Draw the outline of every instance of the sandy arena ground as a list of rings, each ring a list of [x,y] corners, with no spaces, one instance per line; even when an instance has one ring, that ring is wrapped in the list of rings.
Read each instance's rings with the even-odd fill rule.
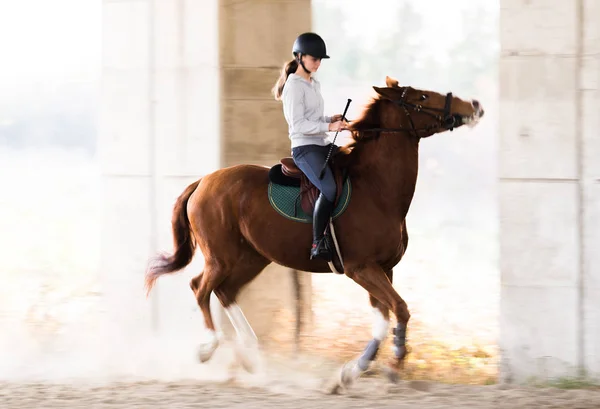
[[[136,376],[115,376],[100,365],[101,357],[93,366],[99,369],[95,376],[93,370],[84,371],[87,375],[67,375],[51,383],[43,381],[33,382],[28,380],[0,383],[0,409],[48,408],[244,408],[425,408],[480,408],[484,409],[519,408],[536,408],[575,409],[600,408],[600,388],[576,389],[503,385],[475,385],[453,384],[422,380],[402,380],[393,385],[380,371],[385,361],[377,361],[370,372],[346,389],[336,388],[340,367],[339,362],[302,354],[298,355],[262,353],[263,360],[257,360],[257,371],[253,375],[242,370],[235,359],[231,342],[222,345],[208,363],[199,364],[174,351],[151,362],[139,363]]]
[[[600,390],[568,390],[552,388],[537,389],[533,388],[504,387],[500,385],[486,386],[465,386],[449,385],[424,381],[404,381],[396,385],[387,385],[380,379],[363,379],[348,393],[341,395],[325,395],[316,390],[287,390],[282,386],[280,391],[263,387],[242,387],[232,383],[210,384],[187,381],[177,382],[146,382],[114,384],[100,387],[38,384],[0,384],[0,407],[7,409],[40,408],[184,408],[208,407],[213,408],[309,408],[313,407],[342,408],[467,408],[579,408],[600,408]]]

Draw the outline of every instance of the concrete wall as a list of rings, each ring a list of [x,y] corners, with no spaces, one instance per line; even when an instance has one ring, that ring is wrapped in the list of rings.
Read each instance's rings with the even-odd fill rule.
[[[202,254],[198,252],[193,263],[180,274],[160,278],[149,301],[143,297],[143,276],[148,257],[159,251],[172,251],[171,213],[174,200],[190,182],[219,167],[245,162],[270,165],[290,151],[280,105],[270,98],[269,91],[277,76],[278,69],[289,56],[292,42],[298,33],[310,28],[310,1],[255,1],[251,2],[208,0],[103,0],[103,68],[99,147],[103,173],[104,205],[102,251],[102,275],[108,313],[107,332],[117,344],[161,333],[177,339],[193,339],[196,344],[204,324],[187,282],[202,270]],[[243,293],[240,303],[259,336],[265,338],[284,328],[284,340],[294,340],[294,322],[287,323],[286,319],[295,317],[295,297],[292,279],[288,270],[272,266]],[[303,282],[309,287],[308,275],[303,275]]]
[[[501,237],[501,322],[502,378],[506,381],[522,382],[532,378],[544,379],[579,375],[600,376],[600,252],[600,212],[598,204],[600,199],[600,115],[600,3],[593,0],[501,0],[501,36],[502,52],[500,62],[501,115],[500,171]]]

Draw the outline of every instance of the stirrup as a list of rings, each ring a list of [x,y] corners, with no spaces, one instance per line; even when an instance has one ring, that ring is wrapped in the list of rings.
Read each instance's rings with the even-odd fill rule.
[[[314,241],[311,248],[310,257],[311,260],[316,259],[321,259],[330,262],[333,258],[332,250],[328,244],[327,236],[323,236],[316,244]]]

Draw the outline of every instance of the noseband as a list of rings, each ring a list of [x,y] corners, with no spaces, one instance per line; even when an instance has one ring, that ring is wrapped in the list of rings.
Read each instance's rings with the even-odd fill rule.
[[[403,90],[400,100],[392,100],[393,103],[403,108],[411,124],[411,128],[371,128],[356,130],[359,132],[369,131],[382,132],[402,132],[409,131],[413,133],[415,137],[419,137],[419,132],[434,130],[441,126],[443,128],[452,131],[456,124],[456,116],[451,114],[450,110],[452,99],[452,92],[447,92],[445,99],[445,105],[443,109],[428,107],[424,107],[421,105],[405,101],[406,94],[408,89],[406,86]],[[435,119],[435,123],[430,124],[423,128],[416,128],[409,111],[421,112],[430,116]]]

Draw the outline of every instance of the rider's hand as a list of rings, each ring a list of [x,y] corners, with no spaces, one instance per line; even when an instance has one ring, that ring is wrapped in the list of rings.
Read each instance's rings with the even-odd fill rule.
[[[342,115],[340,114],[336,114],[331,117],[331,121],[330,121],[331,123],[341,121],[342,119]]]
[[[337,121],[335,122],[331,122],[329,125],[329,131],[335,132],[340,131],[347,129],[347,122]]]

